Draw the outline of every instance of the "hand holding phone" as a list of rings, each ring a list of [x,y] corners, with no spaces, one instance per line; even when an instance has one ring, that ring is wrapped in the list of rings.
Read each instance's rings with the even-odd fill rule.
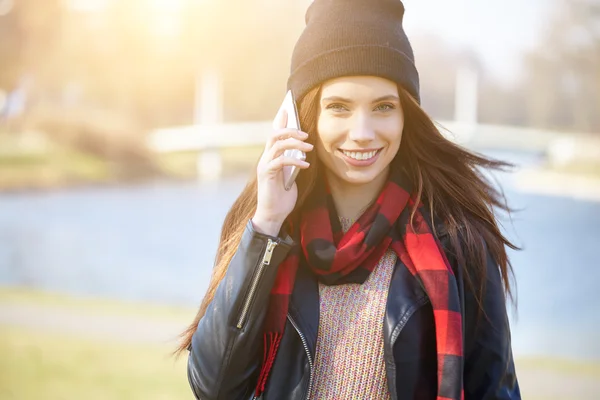
[[[273,132],[267,141],[265,149],[257,166],[257,207],[252,220],[255,229],[261,233],[273,236],[278,235],[281,226],[296,205],[298,193],[297,186],[294,182],[298,174],[299,170],[308,168],[310,164],[305,161],[306,153],[313,150],[313,145],[305,141],[309,136],[300,130],[298,116],[291,92],[288,92],[273,122]]]
[[[286,128],[301,130],[296,104],[291,90],[288,90],[280,108],[286,111],[287,119]],[[283,177],[284,187],[286,191],[290,190],[300,170],[296,165],[283,166]],[[304,161],[306,160],[306,154],[302,151],[298,149],[291,149],[284,152],[284,157],[290,157]]]

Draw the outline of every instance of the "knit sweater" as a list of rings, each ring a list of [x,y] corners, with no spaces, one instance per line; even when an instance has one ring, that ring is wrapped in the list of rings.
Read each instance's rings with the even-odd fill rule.
[[[311,398],[315,400],[332,399],[357,399],[386,400],[390,398],[387,382],[384,355],[383,326],[390,281],[396,262],[396,256],[393,251],[388,250],[368,278],[363,284],[325,285],[319,283],[320,305],[320,314]],[[340,218],[344,232],[348,230],[353,221]]]

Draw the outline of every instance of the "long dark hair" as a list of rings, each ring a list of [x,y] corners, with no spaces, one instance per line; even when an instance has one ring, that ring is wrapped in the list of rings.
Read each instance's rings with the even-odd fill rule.
[[[480,169],[505,170],[513,165],[502,161],[490,159],[467,150],[447,139],[442,135],[432,120],[414,99],[403,88],[397,87],[405,117],[405,123],[401,145],[394,162],[401,161],[415,185],[416,199],[412,214],[416,212],[416,204],[423,203],[437,219],[442,221],[450,239],[451,247],[459,268],[463,269],[466,283],[475,296],[481,312],[483,310],[482,299],[486,278],[486,246],[499,268],[506,294],[512,297],[510,279],[512,268],[506,252],[506,246],[518,250],[501,232],[495,217],[494,210],[512,211],[507,205],[503,195],[489,182]],[[219,285],[238,246],[247,222],[255,213],[257,201],[257,183],[255,175],[250,180],[229,211],[224,221],[211,281],[194,320],[182,334],[182,340],[175,353],[180,354],[187,348]],[[320,88],[315,88],[300,100],[298,106],[301,125],[309,135],[308,142],[315,144],[317,136],[317,124],[320,95]],[[297,179],[298,197],[296,207],[287,220],[294,220],[314,186],[319,168],[315,152],[310,152],[307,156],[311,167],[299,174]]]

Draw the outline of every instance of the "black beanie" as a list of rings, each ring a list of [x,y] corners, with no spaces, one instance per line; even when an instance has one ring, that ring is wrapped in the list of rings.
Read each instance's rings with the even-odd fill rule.
[[[405,7],[400,0],[314,0],[306,14],[306,26],[296,44],[292,55],[291,72],[287,85],[297,99],[301,99],[308,91],[330,79],[345,76],[369,75],[385,78],[395,82],[405,89],[420,103],[419,78],[414,62],[413,50],[402,26]]]

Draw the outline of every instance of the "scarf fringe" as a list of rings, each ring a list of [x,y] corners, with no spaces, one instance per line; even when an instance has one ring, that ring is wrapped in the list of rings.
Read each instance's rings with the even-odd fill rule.
[[[272,367],[279,346],[282,338],[282,333],[276,332],[269,332],[264,334],[264,353],[263,366],[260,373],[257,388],[256,386],[255,396],[260,396],[264,391],[269,373]]]

